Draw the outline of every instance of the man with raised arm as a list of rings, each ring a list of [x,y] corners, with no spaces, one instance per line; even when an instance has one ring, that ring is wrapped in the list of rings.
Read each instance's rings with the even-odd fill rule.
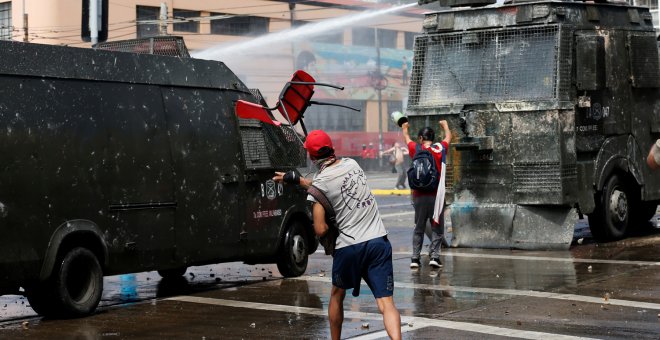
[[[325,199],[330,205],[338,230],[334,248],[332,272],[332,287],[328,310],[331,334],[331,339],[340,339],[344,314],[343,304],[347,289],[353,289],[352,295],[358,297],[362,278],[366,282],[375,297],[378,308],[382,315],[386,331],[391,339],[401,339],[400,315],[394,303],[393,296],[394,285],[392,259],[392,248],[378,210],[375,198],[367,184],[365,173],[355,161],[349,158],[336,158],[331,138],[322,129],[309,132],[304,144],[311,160],[319,168],[311,181],[301,177],[295,170],[285,173],[277,172],[273,180],[302,186],[306,188],[314,187],[323,194]],[[329,229],[336,227],[328,225],[326,208],[318,199],[311,195],[307,198],[312,202],[313,224],[316,235],[320,237],[325,236]]]
[[[439,120],[439,126],[444,130],[444,139],[439,143],[434,143],[435,133],[431,127],[425,127],[420,130],[416,142],[410,138],[408,121],[402,124],[403,135],[409,151],[409,155],[413,160],[413,169],[417,163],[415,156],[419,153],[429,154],[435,162],[435,169],[429,170],[438,172],[434,174],[423,173],[426,169],[414,169],[407,179],[412,190],[413,204],[415,211],[415,226],[412,239],[413,249],[410,266],[412,269],[419,268],[422,248],[427,221],[431,221],[432,236],[431,240],[429,265],[439,269],[442,265],[440,258],[440,251],[444,230],[444,200],[445,186],[444,177],[446,153],[451,139],[451,133],[445,120]],[[437,176],[437,180],[425,187],[417,186],[417,180],[410,175],[426,178]]]

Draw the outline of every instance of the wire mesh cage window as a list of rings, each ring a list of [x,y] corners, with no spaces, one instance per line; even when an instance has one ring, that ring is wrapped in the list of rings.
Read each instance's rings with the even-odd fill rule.
[[[630,64],[631,80],[633,87],[640,88],[655,88],[660,87],[660,75],[656,72],[652,72],[649,70],[659,70],[660,59],[652,57],[657,53],[656,51],[658,42],[655,38],[654,34],[635,33],[628,36],[628,48]]]
[[[413,77],[409,94],[411,106],[426,107],[440,105],[475,103],[491,101],[552,99],[557,97],[559,47],[559,28],[555,26],[532,27],[441,34],[418,37],[415,44],[415,58],[413,62]]]
[[[173,31],[187,32],[198,33],[200,25],[198,21],[189,21],[187,22],[175,22],[173,25]],[[173,14],[175,21],[190,18],[198,18],[202,15],[200,11],[195,11],[179,9],[174,9]]]
[[[0,40],[11,40],[13,35],[12,16],[12,2],[2,2],[0,5]]]
[[[244,119],[239,119],[241,135],[242,147],[247,169],[257,169],[287,167],[302,167],[306,165],[306,154],[295,132],[291,127],[285,126],[277,127],[254,120]]]
[[[168,36],[163,36],[161,37],[155,37],[117,41],[99,43],[96,47],[97,49],[122,52],[126,52],[142,54],[150,54],[179,57],[184,58],[189,58],[190,56],[189,52],[182,37]]]
[[[159,19],[160,7],[140,6],[136,6],[137,32],[137,38],[156,36],[159,34],[158,24],[154,23],[144,23],[140,21],[151,21]]]

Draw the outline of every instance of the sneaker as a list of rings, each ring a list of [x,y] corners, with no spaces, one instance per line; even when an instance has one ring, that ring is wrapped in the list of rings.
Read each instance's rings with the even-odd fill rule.
[[[436,268],[442,267],[442,263],[439,258],[431,258],[429,265]]]
[[[410,268],[412,269],[419,268],[420,266],[420,260],[418,259],[411,259],[411,261]]]

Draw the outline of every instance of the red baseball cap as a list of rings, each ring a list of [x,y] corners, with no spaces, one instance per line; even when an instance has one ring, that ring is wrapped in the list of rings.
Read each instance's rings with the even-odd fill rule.
[[[322,130],[313,130],[308,134],[304,144],[305,150],[306,148],[311,156],[315,157],[319,157],[319,152],[321,148],[326,147],[333,149],[333,145],[329,135]]]

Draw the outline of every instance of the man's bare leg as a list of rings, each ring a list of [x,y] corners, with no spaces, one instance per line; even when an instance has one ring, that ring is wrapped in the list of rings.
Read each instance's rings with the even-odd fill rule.
[[[401,325],[400,316],[399,312],[396,307],[392,296],[389,297],[377,298],[376,300],[378,307],[380,311],[383,315],[383,320],[386,331],[391,339],[396,340],[401,340]]]
[[[329,320],[330,324],[331,338],[334,340],[339,340],[341,337],[341,331],[344,317],[343,302],[346,294],[345,290],[337,287],[333,285],[332,287],[328,310]]]

